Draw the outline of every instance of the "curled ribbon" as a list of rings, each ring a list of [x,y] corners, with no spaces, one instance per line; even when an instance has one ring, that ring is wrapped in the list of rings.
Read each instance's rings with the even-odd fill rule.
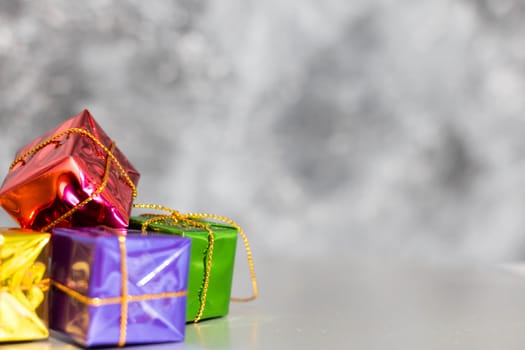
[[[41,150],[51,144],[57,143],[57,140],[63,136],[68,136],[71,134],[77,134],[89,138],[107,154],[105,168],[100,185],[98,187],[89,197],[77,204],[65,213],[40,230],[45,233],[67,218],[73,215],[73,214],[92,200],[104,190],[107,184],[110,170],[110,166],[112,162],[116,165],[118,169],[132,190],[134,199],[137,195],[137,191],[135,185],[125,170],[116,157],[113,152],[115,148],[115,143],[112,141],[109,148],[100,141],[100,140],[87,130],[82,128],[69,128],[43,141],[18,157],[12,162],[9,168],[11,170],[19,163],[25,164],[25,159],[29,156]]]
[[[208,234],[208,248],[206,262],[206,268],[201,291],[200,300],[200,308],[193,322],[198,323],[202,317],[205,307],[212,265],[214,242],[213,232],[209,225],[200,221],[202,219],[210,219],[228,224],[237,229],[243,241],[246,251],[250,274],[253,291],[253,295],[249,297],[243,298],[232,297],[231,300],[237,302],[248,302],[256,299],[258,295],[258,286],[254,267],[252,251],[246,235],[243,229],[234,221],[226,217],[213,214],[203,213],[182,213],[169,207],[153,204],[134,203],[133,208],[151,209],[168,212],[163,215],[154,215],[142,223],[142,232],[145,233],[149,225],[159,222],[169,223],[170,221],[204,229]]]

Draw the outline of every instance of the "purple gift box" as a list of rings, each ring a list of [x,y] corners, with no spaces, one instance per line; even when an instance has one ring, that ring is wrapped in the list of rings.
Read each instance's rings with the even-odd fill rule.
[[[81,228],[54,228],[51,240],[52,252],[50,273],[52,281],[50,313],[50,328],[64,334],[83,346],[102,346],[180,341],[184,340],[188,269],[191,239],[176,236],[148,234],[143,236],[138,230],[113,229],[104,227],[85,227]]]

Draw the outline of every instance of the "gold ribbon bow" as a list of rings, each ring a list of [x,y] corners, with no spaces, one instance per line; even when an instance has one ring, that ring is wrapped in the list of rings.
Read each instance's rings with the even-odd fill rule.
[[[201,228],[207,231],[208,235],[208,246],[205,275],[203,280],[202,291],[200,299],[200,307],[198,313],[194,319],[194,323],[199,322],[202,317],[205,307],[210,276],[211,272],[214,246],[214,239],[213,232],[209,225],[197,220],[206,219],[210,219],[228,224],[236,228],[242,238],[246,251],[250,274],[253,291],[253,295],[249,297],[243,298],[232,297],[231,300],[237,302],[248,302],[256,299],[258,295],[258,289],[251,248],[244,230],[234,221],[227,217],[206,213],[182,213],[169,207],[153,204],[134,203],[133,208],[152,209],[166,212],[169,214],[161,215],[155,215],[142,223],[142,232],[145,233],[149,225],[158,222],[165,222],[170,220],[191,226]]]
[[[85,296],[78,292],[56,281],[52,281],[52,284],[58,289],[70,296],[87,305],[96,307],[111,304],[121,304],[120,323],[120,332],[118,346],[121,347],[125,345],[127,330],[128,306],[128,302],[134,302],[157,299],[179,297],[187,295],[187,290],[172,292],[149,294],[144,294],[136,296],[129,295],[127,286],[128,278],[126,240],[126,235],[118,230],[103,225],[98,226],[116,235],[118,239],[120,255],[121,285],[121,295],[118,297],[100,298],[96,297],[93,298]]]
[[[107,154],[105,168],[100,185],[98,187],[89,197],[74,206],[74,207],[40,230],[45,233],[67,218],[73,215],[73,214],[92,200],[104,190],[107,184],[110,168],[112,162],[116,165],[118,169],[123,176],[127,183],[131,187],[133,194],[133,198],[136,198],[137,194],[136,186],[116,157],[113,152],[115,148],[115,143],[112,141],[109,148],[102,143],[99,139],[87,130],[82,128],[70,128],[58,133],[43,141],[15,159],[11,164],[9,168],[11,170],[19,163],[25,164],[25,158],[41,150],[47,146],[56,143],[58,139],[64,136],[68,136],[75,133],[90,139]]]
[[[47,327],[43,320],[40,319],[36,311],[45,299],[45,292],[49,289],[50,281],[46,276],[46,266],[45,262],[37,261],[38,257],[49,241],[49,234],[45,238],[41,238],[36,242],[27,244],[11,246],[7,245],[4,237],[0,232],[0,294],[5,293],[9,295],[1,296],[0,298],[6,298],[7,304],[11,304],[12,308],[15,302],[17,306],[13,309],[2,310],[4,318],[4,325],[0,319],[0,331],[7,331],[7,334],[11,333],[9,330],[13,331],[12,336],[16,336],[17,328],[20,324],[20,320],[27,320],[35,329],[34,335],[37,334],[42,337],[47,337],[48,333]],[[19,340],[21,339],[8,337],[0,340],[0,341]],[[14,311],[14,315],[9,313]]]

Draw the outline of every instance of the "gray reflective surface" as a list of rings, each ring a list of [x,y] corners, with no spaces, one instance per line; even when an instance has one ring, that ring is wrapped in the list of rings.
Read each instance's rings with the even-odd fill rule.
[[[228,317],[187,326],[187,340],[183,343],[132,347],[136,349],[318,349],[325,348],[376,349],[522,349],[525,345],[525,277],[501,266],[476,266],[450,263],[444,265],[370,258],[341,259],[328,261],[298,260],[294,261],[276,260],[258,261],[261,296],[256,302],[245,304],[233,303]],[[76,346],[53,339],[47,342],[6,345],[1,349],[26,350],[75,350]],[[242,286],[249,282],[239,273],[233,289],[242,291]]]

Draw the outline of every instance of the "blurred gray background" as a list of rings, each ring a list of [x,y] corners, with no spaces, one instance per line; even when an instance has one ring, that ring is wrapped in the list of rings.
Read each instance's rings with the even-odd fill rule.
[[[525,61],[525,4],[517,0],[356,0],[268,0],[88,1],[0,1],[0,166],[5,174],[17,148],[87,107],[142,174],[138,201],[160,203],[186,211],[217,213],[235,218],[247,231],[256,257],[282,255],[322,257],[349,253],[477,259],[493,261],[522,259],[525,255]],[[3,215],[4,224],[12,223]]]

